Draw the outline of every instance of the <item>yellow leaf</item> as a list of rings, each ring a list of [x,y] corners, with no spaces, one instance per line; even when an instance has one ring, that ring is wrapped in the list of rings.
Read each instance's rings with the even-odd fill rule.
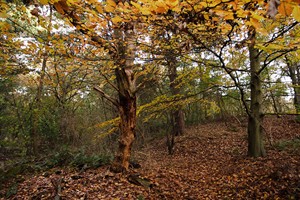
[[[155,13],[161,14],[166,12],[168,10],[164,7],[157,7],[155,11],[157,12]]]
[[[224,17],[225,20],[234,20],[234,16],[233,13],[231,13],[225,16]]]
[[[179,6],[175,6],[177,7],[172,8],[172,11],[180,13],[178,12],[181,12],[181,7]]]
[[[203,15],[206,20],[210,20],[209,17],[209,15],[207,14],[205,14]]]
[[[155,3],[156,9],[156,13],[164,13],[168,10],[168,6],[167,6],[165,1],[161,0],[159,0]]]
[[[238,18],[244,18],[249,14],[245,11],[240,9],[239,10],[238,9],[236,13]]]
[[[231,30],[232,28],[232,26],[228,24],[224,24],[222,27],[222,33],[224,33],[224,34]]]
[[[300,7],[299,6],[295,6],[293,10],[292,15],[296,21],[300,22]]]
[[[218,9],[220,10],[215,10],[216,14],[222,18],[226,20],[233,20],[234,19],[233,12],[226,11],[222,10]]]
[[[112,18],[112,22],[115,24],[123,21],[123,19],[121,17],[117,16],[116,16]]]
[[[157,0],[159,1],[155,2],[155,5],[158,7],[166,7],[166,2],[162,0]]]
[[[173,8],[179,4],[179,1],[177,0],[169,0],[165,1],[167,5],[171,8]]]
[[[253,12],[252,14],[251,12],[251,17],[258,20],[259,21],[264,20],[264,17],[260,15]]]
[[[10,27],[10,25],[6,22],[1,22],[0,20],[0,30],[4,31],[8,31]]]
[[[140,10],[142,9],[140,5],[141,4],[139,4],[135,2],[131,1],[131,4],[135,7]]]
[[[284,2],[281,2],[278,8],[278,12],[283,15],[285,16],[289,16],[291,15],[293,10],[292,9],[292,5],[289,3],[282,1]]]
[[[214,22],[218,22],[219,20],[219,18],[217,17],[212,17],[212,21]]]
[[[285,46],[280,45],[276,44],[272,44],[270,43],[267,48],[273,50],[277,50],[284,49]]]
[[[143,15],[150,15],[151,13],[152,12],[148,9],[142,9],[141,11]]]
[[[116,4],[114,0],[107,0],[107,5],[108,5],[114,8],[116,7]]]
[[[106,5],[105,7],[105,11],[108,12],[114,12],[115,8],[109,5]]]
[[[44,5],[48,4],[48,0],[40,0],[40,3]]]
[[[197,12],[198,11],[202,10],[203,6],[201,4],[198,4],[194,5],[193,9]]]
[[[269,34],[266,29],[265,29],[261,27],[261,28],[258,29],[258,32],[264,36],[268,36]]]
[[[96,9],[98,13],[102,14],[103,12],[102,6],[98,5],[97,7],[96,5]]]
[[[23,12],[26,12],[27,10],[25,6],[22,6],[21,9]]]
[[[9,15],[5,12],[1,12],[0,14],[0,18],[7,18],[8,16]]]
[[[44,41],[42,38],[38,37],[37,40],[41,43],[45,42]]]
[[[250,19],[250,23],[255,29],[259,29],[261,26],[261,25],[257,19],[252,18]]]

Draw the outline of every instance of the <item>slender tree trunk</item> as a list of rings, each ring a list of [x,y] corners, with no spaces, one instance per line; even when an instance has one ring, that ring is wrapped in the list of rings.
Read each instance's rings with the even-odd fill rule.
[[[41,73],[37,90],[37,93],[35,98],[35,102],[33,103],[32,112],[31,138],[31,147],[32,151],[28,151],[34,155],[37,155],[38,151],[38,127],[38,123],[40,112],[41,105],[41,101],[44,85],[45,72],[47,63],[47,55],[44,55],[43,58],[42,62],[42,66]]]
[[[289,75],[292,80],[293,87],[294,91],[294,105],[297,113],[300,113],[300,78],[299,67],[294,63],[290,63],[287,59],[287,64],[289,72]]]
[[[167,116],[167,123],[170,124],[171,124],[171,132],[168,125],[166,129],[167,134],[166,132],[167,138],[167,143],[168,151],[169,155],[172,155],[174,152],[175,140],[174,127],[174,119],[172,114],[172,112],[170,116]]]
[[[31,140],[32,148],[32,153],[35,155],[37,155],[38,151],[38,121],[40,113],[41,106],[41,102],[44,86],[44,82],[46,71],[48,55],[47,54],[46,48],[44,46],[43,54],[42,67],[36,96],[35,101],[33,104],[32,117],[31,137],[32,141]],[[49,22],[48,26],[47,35],[50,36],[50,32],[52,24],[51,25],[52,19],[52,8],[50,8],[50,13]]]
[[[274,110],[277,115],[277,117],[279,117],[279,113],[282,112],[278,110],[280,109],[278,109],[276,101],[275,96],[272,90],[270,90],[271,99],[272,101]],[[267,71],[267,79],[268,77],[269,84],[268,84],[271,89],[271,79],[268,69],[266,69]]]
[[[260,76],[259,72],[260,68],[260,63],[258,54],[259,50],[255,48],[255,30],[251,34],[251,42],[249,45],[250,64],[251,76],[250,86],[251,88],[251,97],[250,114],[248,118],[248,155],[252,157],[256,157],[265,156],[266,153],[264,147],[262,133],[262,126],[263,116],[261,112],[262,96],[262,89]]]
[[[175,136],[183,135],[184,134],[185,124],[184,118],[184,114],[182,109],[179,109],[175,111],[171,114],[173,114],[174,122],[174,129],[173,131]]]
[[[177,81],[178,76],[176,62],[176,58],[172,52],[169,52],[169,55],[167,55],[168,62],[169,64],[169,72],[168,76],[170,81],[170,86],[171,94],[174,95],[179,95],[180,93],[180,89],[178,86],[178,79]],[[171,112],[173,120],[172,121],[174,122],[173,129],[172,131],[175,136],[183,135],[184,134],[185,124],[184,117],[184,113],[181,107],[177,107],[172,113]]]
[[[294,87],[294,105],[297,113],[300,114],[300,87],[299,89],[300,85],[299,83],[298,85]]]

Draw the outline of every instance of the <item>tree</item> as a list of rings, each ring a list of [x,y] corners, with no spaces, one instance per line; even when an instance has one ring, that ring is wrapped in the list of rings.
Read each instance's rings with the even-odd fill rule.
[[[259,50],[255,47],[256,37],[256,33],[255,28],[249,31],[250,43],[248,47],[249,51],[250,69],[250,84],[251,94],[250,96],[251,100],[249,112],[248,117],[248,155],[254,157],[266,156],[266,154],[263,143],[262,132],[262,113],[261,109],[262,103],[262,93],[261,72],[259,56]]]
[[[170,89],[171,93],[173,96],[180,95],[181,93],[180,82],[177,69],[179,65],[179,58],[177,58],[175,50],[171,49],[168,49],[166,53],[165,57],[168,69],[168,75],[170,82]],[[172,111],[171,115],[173,127],[172,134],[176,136],[185,134],[184,133],[185,125],[184,118],[184,114],[182,108],[178,107],[180,108],[176,108]],[[171,41],[171,35],[167,33],[167,37],[166,39],[167,41]],[[169,42],[165,42],[167,46],[171,46],[172,45],[167,43]]]
[[[162,110],[172,106],[176,107],[174,114],[175,122],[179,128],[182,123],[181,103],[188,103],[187,97],[196,94],[189,94],[184,97],[180,96],[178,80],[177,62],[182,62],[177,58],[186,54],[177,48],[189,47],[193,42],[193,54],[206,54],[208,59],[203,59],[207,69],[222,69],[226,72],[240,92],[242,102],[249,119],[248,130],[249,134],[249,156],[262,156],[264,153],[261,134],[261,84],[260,75],[268,65],[297,47],[297,41],[285,48],[282,47],[285,41],[283,36],[297,25],[299,20],[299,6],[291,0],[283,2],[279,5],[270,0],[268,10],[263,0],[256,2],[249,1],[187,1],[170,0],[164,1],[126,1],[112,0],[102,1],[90,0],[80,1],[65,0],[55,1],[41,0],[40,2],[45,8],[53,7],[56,11],[55,15],[64,21],[56,24],[59,33],[59,23],[69,24],[68,29],[75,28],[77,32],[81,33],[86,46],[93,46],[106,60],[113,74],[108,75],[112,78],[106,82],[116,91],[117,95],[105,93],[101,85],[94,87],[101,95],[117,107],[119,114],[119,129],[120,133],[119,148],[114,161],[112,169],[117,172],[128,171],[131,148],[136,134],[137,110],[137,93],[145,84],[144,75],[153,71],[145,69],[147,65],[139,64],[137,58],[150,52],[149,38],[155,36],[156,29],[160,28],[164,34],[172,32],[175,43],[163,40],[162,44],[166,44],[166,50],[163,55],[169,70],[170,89],[173,97],[161,96],[142,108],[153,107],[155,103],[165,105],[156,110]],[[248,49],[248,68],[240,70],[239,66],[231,67],[230,60],[227,51],[237,50],[241,54]],[[47,24],[38,5],[34,7],[25,7],[17,4],[25,14],[29,12],[36,17],[35,22],[47,30]],[[69,84],[57,84],[55,94],[59,100],[65,101],[72,92],[68,91],[58,92],[67,88]],[[266,17],[266,13],[274,13],[278,8],[279,18],[291,15],[294,16],[283,24]],[[48,41],[49,34],[40,34],[42,31],[25,30],[31,31],[37,41]],[[250,85],[244,86],[240,81],[243,71],[250,76]],[[250,108],[246,100],[246,91],[251,88],[251,99]],[[208,84],[204,91],[210,90],[214,85]],[[59,74],[55,79],[60,79],[63,74]],[[57,68],[66,66],[53,64]],[[57,41],[62,44],[66,38]],[[74,53],[70,53],[70,57],[74,58]],[[96,56],[96,62],[102,59]],[[8,8],[4,6],[3,10],[7,11]],[[191,53],[189,59],[194,59]],[[206,70],[208,74],[214,71]],[[30,4],[34,1],[25,1]],[[70,35],[69,30],[64,30]],[[102,73],[105,79],[106,74]],[[34,21],[30,18],[29,22]]]
[[[115,78],[116,76],[116,84],[115,88],[118,93],[118,100],[105,93],[99,87],[95,87],[96,90],[118,108],[120,120],[119,128],[120,132],[119,148],[114,161],[112,169],[117,172],[127,171],[129,167],[129,162],[132,144],[135,138],[137,99],[136,93],[140,89],[136,82],[138,78],[134,72],[139,67],[134,62],[136,51],[135,41],[137,36],[134,31],[137,29],[137,23],[138,19],[129,14],[126,17],[124,9],[130,9],[130,2],[115,1],[111,0],[104,3],[92,1],[80,2],[67,2],[77,7],[77,10],[72,6],[67,5],[66,1],[60,1],[53,4],[54,8],[63,16],[71,22],[77,29],[79,31],[89,37],[90,42],[104,49],[113,63]],[[81,21],[80,17],[87,18],[96,17],[98,20],[90,20],[89,28]],[[78,6],[86,7],[85,16],[81,14],[82,12]],[[92,28],[99,25],[100,34]],[[86,5],[81,5],[83,3]]]
[[[300,68],[298,59],[297,52],[294,53],[290,55],[286,55],[284,60],[287,66],[287,69],[285,70],[292,81],[292,84],[294,92],[294,106],[297,114],[298,113],[300,112],[300,87],[299,89],[300,81]]]
[[[280,28],[279,31],[274,33],[270,40],[263,41],[259,41],[257,33],[260,32],[267,33],[275,30],[275,26],[271,26],[267,19],[263,17],[265,12],[262,7],[258,10],[257,7],[260,3],[254,5],[252,1],[247,3],[240,1],[235,3],[229,2],[209,2],[201,4],[196,10],[192,3],[187,4],[186,7],[188,17],[182,15],[181,21],[173,24],[191,37],[201,49],[205,49],[213,55],[218,61],[220,67],[224,69],[234,82],[241,94],[241,98],[248,117],[248,155],[255,157],[264,156],[265,154],[261,129],[262,119],[261,106],[262,100],[261,81],[260,76],[263,70],[271,63],[294,49],[293,44],[288,48],[282,48],[274,51],[272,44],[275,44],[281,40],[282,36],[295,26],[297,22],[281,27],[277,24]],[[249,57],[250,85],[251,95],[250,102],[250,108],[246,102],[244,89],[239,82],[239,74],[237,74],[237,69],[228,67],[228,59],[225,52],[232,48],[232,44],[236,44],[236,47],[242,46],[248,46]],[[248,38],[241,39],[245,34],[245,30],[249,30]],[[213,37],[209,38],[207,33],[211,33]],[[297,5],[294,9],[294,15],[298,8]],[[239,44],[235,42],[239,38],[241,42]],[[211,19],[208,23],[205,19]],[[267,48],[263,48],[263,45],[268,46]],[[286,11],[281,9],[280,13]],[[196,30],[189,27],[196,27]],[[182,24],[186,23],[185,28]],[[246,45],[245,41],[250,44]],[[263,58],[263,62],[259,60]],[[217,15],[221,18],[216,18]],[[206,32],[201,31],[206,29]],[[199,15],[203,17],[201,19]]]

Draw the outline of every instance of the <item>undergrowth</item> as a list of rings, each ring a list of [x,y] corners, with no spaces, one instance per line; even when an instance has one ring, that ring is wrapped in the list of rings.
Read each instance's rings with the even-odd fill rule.
[[[88,154],[83,150],[72,152],[66,148],[62,150],[54,153],[40,158],[24,157],[18,160],[12,160],[2,165],[0,169],[0,187],[4,183],[17,177],[23,177],[17,175],[23,175],[21,174],[33,173],[48,170],[52,168],[59,167],[64,167],[68,166],[74,168],[78,170],[84,170],[92,168],[98,168],[98,167],[110,164],[113,158],[112,154]]]
[[[282,140],[276,143],[275,147],[279,150],[285,150],[293,153],[297,153],[300,154],[300,138],[294,138],[296,139],[286,140]]]

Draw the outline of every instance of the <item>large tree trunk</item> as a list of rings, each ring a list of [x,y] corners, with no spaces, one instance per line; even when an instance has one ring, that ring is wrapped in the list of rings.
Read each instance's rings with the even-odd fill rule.
[[[260,64],[258,52],[260,52],[255,47],[255,30],[251,34],[252,39],[249,45],[250,64],[251,76],[250,86],[251,88],[251,97],[250,114],[248,118],[248,155],[254,157],[265,156],[266,152],[265,152],[262,134],[262,126],[263,116],[261,112],[262,96],[262,91],[260,75],[259,71],[260,69]]]
[[[128,171],[132,144],[135,138],[136,116],[136,96],[130,89],[130,81],[128,81],[129,78],[126,73],[124,69],[116,69],[115,74],[116,72],[117,81],[119,92],[119,110],[120,122],[119,126],[120,134],[118,151],[115,157],[112,167],[113,171],[118,172]]]
[[[134,28],[133,24],[128,23],[126,27],[129,28],[123,32],[119,31],[115,31],[116,38],[121,38],[122,35],[124,35],[124,42],[119,44],[118,66],[115,70],[118,92],[119,100],[118,107],[120,120],[119,129],[120,133],[119,140],[119,146],[111,169],[115,172],[121,172],[128,171],[131,152],[132,145],[135,138],[136,118],[136,78],[133,73],[135,53],[136,49],[134,41],[135,41],[133,29]]]
[[[90,36],[91,40],[103,47],[107,50],[114,62],[115,66],[115,73],[117,81],[117,86],[119,101],[117,102],[106,94],[100,89],[96,88],[101,94],[112,102],[118,107],[120,119],[120,130],[119,147],[112,166],[112,170],[118,172],[127,171],[129,166],[129,160],[131,152],[131,148],[135,137],[136,115],[136,78],[133,73],[135,52],[136,52],[135,43],[135,35],[134,31],[135,25],[133,22],[122,23],[119,27],[114,25],[108,27],[112,28],[112,32],[113,40],[111,40],[112,45],[108,44],[105,39],[102,38],[102,34],[99,35],[84,26],[84,22],[77,16],[75,12],[70,12],[69,6],[63,1],[58,1],[54,6],[60,14],[64,15],[70,18],[70,22],[82,33]],[[117,4],[122,1],[115,0],[114,2]]]

